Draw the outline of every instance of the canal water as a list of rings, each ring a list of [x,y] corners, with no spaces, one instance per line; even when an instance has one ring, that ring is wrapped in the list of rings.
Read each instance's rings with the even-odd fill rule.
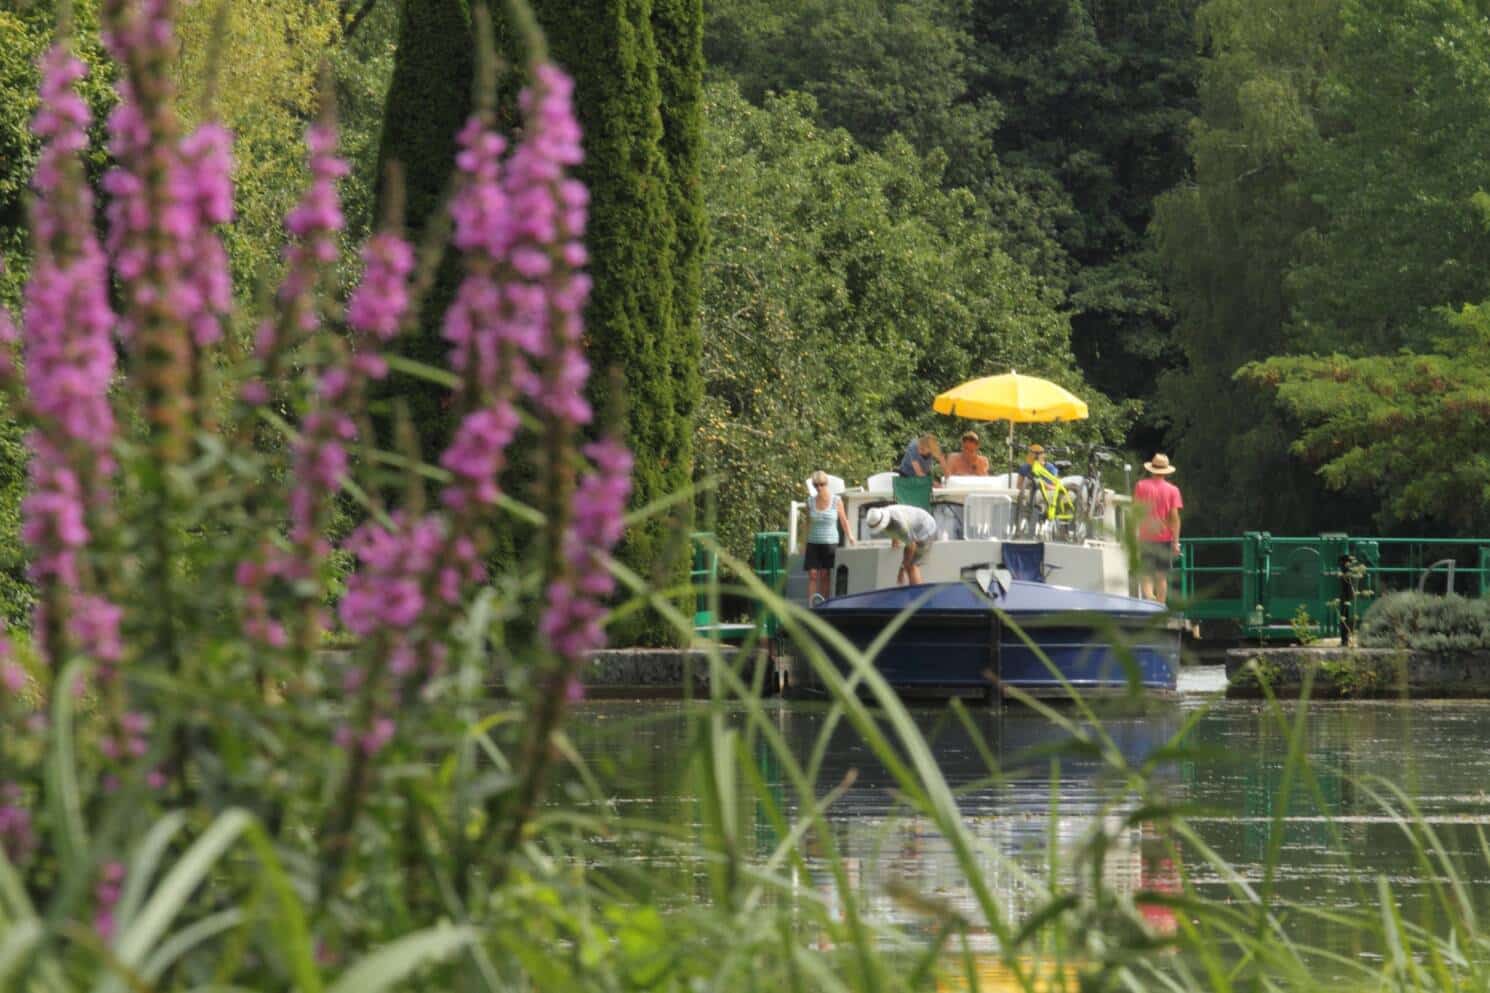
[[[1021,708],[969,708],[971,728],[955,720],[944,706],[912,710],[976,844],[980,871],[1015,922],[1040,905],[1052,870],[1063,888],[1076,887],[1078,871],[1091,874],[1090,844],[1099,833],[1109,842],[1100,860],[1107,885],[1124,892],[1177,890],[1183,879],[1204,896],[1235,900],[1237,886],[1273,889],[1291,903],[1334,910],[1379,908],[1381,879],[1407,920],[1421,919],[1444,872],[1422,860],[1402,821],[1406,801],[1416,806],[1417,824],[1431,827],[1472,897],[1490,904],[1490,872],[1481,843],[1490,808],[1490,702],[1311,703],[1301,726],[1308,776],[1290,778],[1286,767],[1298,705],[1222,700],[1216,693],[1225,683],[1216,670],[1187,671],[1180,702],[1137,715],[1104,717],[1101,738],[1067,710],[1076,730]],[[980,916],[952,848],[930,821],[898,801],[895,781],[851,728],[842,723],[828,733],[815,792],[842,791],[826,814],[859,902],[871,917],[916,931],[920,923],[897,894],[914,891]],[[584,703],[570,733],[621,813],[675,825],[702,821],[685,760],[701,727],[697,708],[675,701]],[[770,700],[767,717],[799,762],[807,763],[824,732],[828,711],[822,704]],[[1359,959],[1380,953],[1351,926],[1294,914],[1288,928],[1297,941]],[[771,749],[759,741],[747,753],[773,804],[792,819],[804,806]],[[737,793],[748,842],[762,858],[780,842],[759,794],[741,781]],[[1127,815],[1153,802],[1181,807],[1197,840],[1179,840],[1165,825],[1126,823]],[[1172,911],[1152,906],[1142,911],[1156,932],[1174,928]],[[834,901],[826,871],[802,882]],[[1129,771],[1147,764],[1146,789],[1136,789]]]

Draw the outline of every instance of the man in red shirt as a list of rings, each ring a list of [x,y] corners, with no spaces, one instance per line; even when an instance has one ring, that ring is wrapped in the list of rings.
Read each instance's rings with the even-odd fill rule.
[[[1136,484],[1133,499],[1140,513],[1138,531],[1141,553],[1140,593],[1143,598],[1167,603],[1168,575],[1172,561],[1180,551],[1180,511],[1184,504],[1180,489],[1165,478],[1176,471],[1165,454],[1159,453],[1143,465],[1149,475]]]

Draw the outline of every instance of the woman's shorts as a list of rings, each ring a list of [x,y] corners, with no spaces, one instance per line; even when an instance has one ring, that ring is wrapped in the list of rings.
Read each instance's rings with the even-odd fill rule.
[[[1143,575],[1167,578],[1174,557],[1171,543],[1167,541],[1142,541],[1140,550],[1141,558],[1141,566]]]
[[[836,559],[836,546],[822,543],[808,543],[806,547],[805,562],[805,568],[810,571],[815,570],[833,570]]]

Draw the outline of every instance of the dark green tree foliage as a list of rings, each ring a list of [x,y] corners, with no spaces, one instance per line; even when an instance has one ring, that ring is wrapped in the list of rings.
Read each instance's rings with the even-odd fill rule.
[[[1484,152],[1490,145],[1490,33],[1486,32],[1487,3],[1404,3],[1386,0],[1352,0],[1341,5],[1341,38],[1331,71],[1323,81],[1318,116],[1323,140],[1301,148],[1295,159],[1300,191],[1323,215],[1301,240],[1298,263],[1290,272],[1293,350],[1365,355],[1390,353],[1403,346],[1424,351],[1446,334],[1449,316],[1461,306],[1490,298],[1490,230],[1475,202],[1476,194],[1490,189],[1490,167]]]
[[[1302,426],[1290,449],[1307,464],[1318,466],[1328,488],[1367,499],[1377,508],[1376,523],[1383,528],[1414,533],[1485,533],[1490,527],[1490,453],[1484,442],[1490,431],[1490,309],[1472,305],[1455,317],[1455,337],[1441,343],[1442,351],[1436,354],[1353,357],[1279,357],[1248,366],[1241,374],[1244,380],[1276,393],[1277,400]]]
[[[1191,533],[1230,533],[1246,529],[1309,533],[1320,509],[1329,506],[1310,470],[1287,452],[1288,430],[1264,395],[1232,377],[1245,363],[1284,351],[1288,306],[1283,279],[1296,257],[1296,241],[1315,215],[1296,189],[1297,175],[1291,164],[1298,148],[1318,139],[1313,110],[1320,74],[1337,31],[1331,0],[1303,4],[1298,0],[1212,0],[1200,18],[1211,53],[1201,83],[1201,115],[1192,136],[1195,180],[1161,197],[1156,205],[1155,238],[1177,317],[1173,333],[1185,357],[1185,367],[1164,378],[1159,405],[1167,422],[1169,451],[1183,469]]]
[[[709,4],[704,46],[712,76],[736,81],[746,98],[758,104],[769,93],[806,92],[814,97],[823,123],[845,128],[858,142],[877,149],[893,134],[903,135],[923,155],[939,148],[947,155],[943,178],[948,187],[965,187],[989,205],[1008,238],[1008,249],[1039,274],[1065,280],[1067,260],[1054,239],[1052,218],[1032,204],[1006,177],[993,141],[1001,112],[996,98],[970,95],[967,84],[975,68],[969,57],[972,40],[965,29],[968,0],[814,0],[785,4],[770,0],[714,0]]]
[[[1144,397],[1152,393],[1156,371],[1179,360],[1167,334],[1171,316],[1154,259],[1144,240],[1155,196],[1184,177],[1188,164],[1183,136],[1194,112],[1198,60],[1193,15],[1200,0],[888,0],[810,0],[790,5],[764,0],[719,0],[711,5],[705,46],[715,73],[737,80],[747,98],[757,102],[767,93],[800,90],[816,97],[825,124],[846,127],[858,141],[879,149],[891,134],[903,134],[923,155],[939,148],[947,154],[944,183],[969,189],[990,208],[1013,256],[1066,290],[1073,314],[1073,347],[1089,381],[1117,397]]]
[[[454,166],[455,138],[470,113],[474,66],[474,43],[467,0],[410,0],[404,3],[397,50],[386,105],[378,164],[380,212],[390,191],[381,188],[390,162],[399,164],[408,225],[416,234],[440,219]],[[418,332],[401,339],[405,355],[439,367],[445,365],[447,348],[440,335],[441,320],[460,280],[456,253],[447,248],[432,287],[423,304]],[[427,458],[441,450],[450,429],[443,389],[403,378],[397,383],[398,396],[408,404]],[[386,417],[389,390],[385,389],[375,410]]]
[[[679,322],[679,258],[696,269],[699,246],[696,215],[674,215],[694,196],[675,184],[670,153],[682,172],[697,175],[696,140],[686,132],[697,111],[685,107],[701,68],[691,50],[689,20],[697,16],[696,7],[683,2],[655,9],[652,0],[544,0],[533,5],[555,61],[573,74],[587,160],[578,174],[589,186],[592,198],[588,239],[594,288],[586,315],[588,356],[599,373],[594,398],[598,412],[613,409],[617,400],[626,412],[626,439],[637,454],[634,503],[639,507],[692,485],[692,414],[698,398],[696,321]],[[686,581],[691,514],[685,504],[676,513],[629,528],[620,551],[623,559],[663,588]],[[616,636],[622,641],[663,642],[675,637],[660,620],[640,619]],[[663,32],[671,51],[690,60],[691,69],[673,66],[662,75],[654,16],[668,24]],[[674,130],[669,134],[661,107],[663,77],[685,105],[668,110]],[[620,374],[621,397],[612,397],[606,370]],[[697,284],[683,278],[685,295]],[[680,227],[687,231],[680,254]]]
[[[635,503],[639,506],[689,487],[692,475],[692,415],[698,396],[696,311],[702,238],[697,173],[700,10],[696,1],[672,0],[655,8],[652,0],[550,0],[533,4],[554,61],[573,74],[587,160],[579,173],[593,197],[588,239],[594,288],[586,315],[588,355],[599,373],[594,398],[597,411],[626,410],[626,439],[637,452]],[[383,158],[403,161],[409,176],[409,217],[417,225],[437,209],[453,167],[453,139],[469,110],[472,36],[465,0],[407,3],[388,108]],[[685,577],[689,516],[686,507],[667,520],[655,519],[629,530],[621,552],[624,560],[665,587]],[[443,360],[437,320],[450,296],[449,288],[426,301],[420,358]],[[497,37],[509,66],[522,66],[527,58],[498,9]],[[660,622],[644,621],[617,635],[623,641],[663,641],[671,636]],[[620,373],[620,396],[610,396],[608,369]],[[438,410],[415,409],[421,426],[439,418]],[[660,65],[659,37],[675,64]],[[663,110],[663,86],[675,102]],[[513,471],[523,473],[520,452]]]
[[[919,148],[943,147],[949,150],[990,152],[994,113],[981,114],[965,101],[968,39],[957,23],[960,0],[890,0],[809,0],[791,5],[768,0],[727,0],[711,4],[707,48],[709,63],[717,72],[738,81],[746,98],[758,103],[769,92],[803,91],[813,96],[826,123],[845,128],[864,144],[877,145],[894,133],[904,134]]]
[[[676,345],[671,375],[674,382],[674,417],[689,428],[681,439],[680,459],[693,463],[692,427],[703,388],[699,368],[702,269],[707,229],[701,172],[703,133],[703,0],[653,0],[652,25],[658,52],[658,72],[662,125],[662,146],[668,168],[670,213],[675,232],[673,251],[673,320]]]
[[[39,78],[37,62],[55,38],[57,10],[54,0],[21,0],[1,5],[0,14],[0,260],[0,305],[16,307],[28,268],[27,204],[31,175],[36,162],[37,144],[29,129],[37,107]],[[76,34],[75,53],[89,66],[89,75],[79,86],[94,115],[94,139],[101,137],[104,117],[112,103],[112,64],[104,56],[98,43],[96,7],[90,0],[79,0],[73,5]],[[90,172],[96,176],[105,163],[102,142],[95,140],[88,153]]]
[[[1194,0],[972,0],[969,26],[973,72],[966,97],[976,102],[994,100],[1003,108],[994,140],[1005,171],[1051,220],[1056,237],[1071,259],[1069,288],[1073,350],[1092,384],[1116,397],[1149,396],[1156,371],[1174,365],[1179,357],[1170,340],[1171,312],[1145,238],[1155,197],[1185,177],[1188,167],[1184,135],[1195,110],[1199,55],[1195,41]]]

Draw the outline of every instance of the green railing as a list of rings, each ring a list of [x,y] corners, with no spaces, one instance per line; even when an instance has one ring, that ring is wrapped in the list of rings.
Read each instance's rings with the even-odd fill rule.
[[[1246,638],[1294,639],[1297,625],[1305,616],[1312,635],[1332,638],[1340,633],[1339,605],[1342,589],[1342,562],[1354,562],[1360,574],[1356,584],[1357,616],[1375,596],[1395,590],[1423,588],[1482,596],[1490,594],[1490,538],[1354,538],[1340,533],[1305,537],[1278,537],[1265,532],[1249,532],[1234,538],[1183,538],[1174,583],[1174,603],[1191,619],[1235,622]]]
[[[758,532],[755,537],[752,559],[752,566],[758,578],[779,596],[784,595],[787,578],[787,554],[789,537],[787,532]],[[774,637],[780,628],[780,618],[762,604],[757,609],[757,623],[763,625],[765,636]]]

